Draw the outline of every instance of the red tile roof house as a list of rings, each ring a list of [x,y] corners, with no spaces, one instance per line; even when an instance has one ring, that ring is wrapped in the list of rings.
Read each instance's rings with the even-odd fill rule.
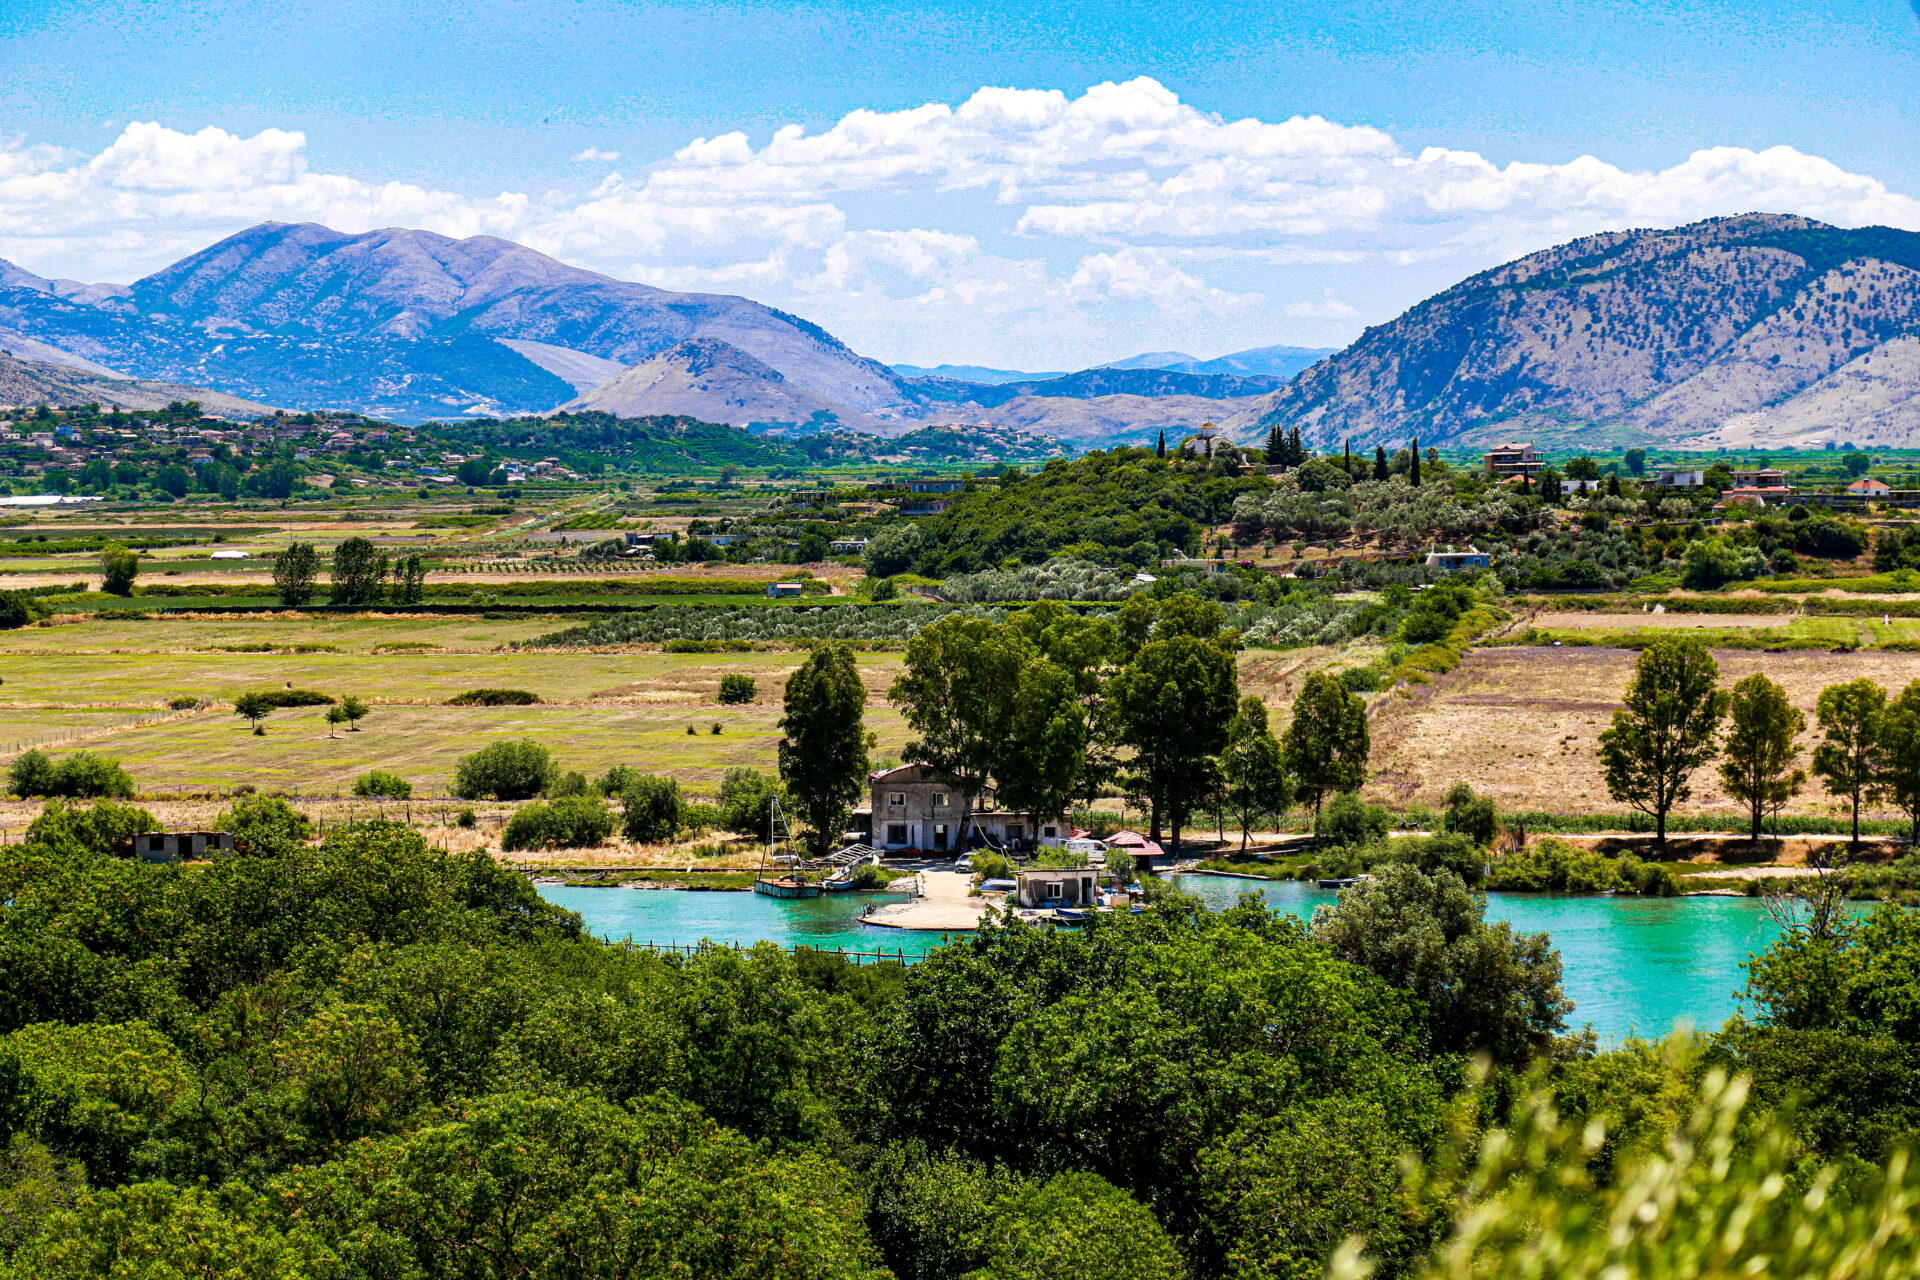
[[[1892,492],[1890,486],[1870,476],[1858,479],[1846,486],[1846,492],[1859,494],[1882,495]]]

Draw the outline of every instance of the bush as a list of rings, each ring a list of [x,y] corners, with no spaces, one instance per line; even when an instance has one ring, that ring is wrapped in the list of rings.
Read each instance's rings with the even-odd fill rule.
[[[1014,866],[1006,856],[988,850],[979,850],[972,854],[972,866],[978,880],[1008,879],[1013,878]]]
[[[175,711],[192,709],[200,705],[200,700],[194,696],[184,695],[169,699],[168,708]]]
[[[100,801],[89,808],[71,806],[57,799],[49,801],[28,827],[25,837],[28,842],[42,843],[71,856],[90,854],[106,855],[128,850],[133,837],[139,833],[161,830],[161,824],[146,810],[108,800]]]
[[[87,751],[77,751],[55,763],[45,753],[35,749],[16,757],[9,769],[9,790],[23,798],[46,797],[82,798],[129,798],[135,793],[130,777],[117,762]]]
[[[1316,837],[1321,843],[1352,848],[1375,844],[1385,839],[1390,828],[1390,817],[1386,810],[1363,803],[1354,792],[1345,792],[1338,795],[1322,809],[1315,831]]]
[[[638,771],[624,764],[616,764],[591,785],[602,796],[611,798],[623,792],[630,783],[641,776]]]
[[[573,793],[550,802],[525,805],[513,815],[504,832],[501,846],[504,851],[539,848],[583,848],[597,846],[605,841],[614,828],[613,813],[606,801],[597,795]]]
[[[337,700],[333,697],[317,691],[296,689],[282,689],[261,692],[252,696],[256,696],[273,708],[286,708],[310,706],[333,705]]]
[[[455,795],[467,799],[490,797],[510,801],[531,799],[548,791],[558,779],[558,770],[546,748],[529,740],[495,742],[458,761],[453,790]]]
[[[373,770],[356,779],[353,789],[354,796],[368,798],[375,797],[397,800],[409,800],[412,792],[411,782],[391,772],[380,770]]]
[[[722,824],[729,830],[758,837],[770,831],[773,802],[783,794],[777,780],[745,766],[731,766],[725,772],[718,797]]]
[[[471,808],[463,808],[457,816],[456,824],[460,829],[469,830],[475,827],[477,823],[476,815]]]
[[[1522,852],[1498,860],[1486,882],[1488,889],[1585,893],[1622,891],[1669,897],[1676,889],[1669,869],[1630,858],[1615,860],[1590,850],[1576,850],[1565,841],[1547,837]]]
[[[1793,526],[1794,550],[1801,554],[1830,558],[1854,558],[1867,548],[1867,535],[1863,529],[1820,512]]]
[[[623,812],[622,830],[627,839],[642,843],[658,843],[672,839],[681,826],[682,797],[677,781],[667,778],[640,774],[620,793]]]
[[[1687,588],[1709,590],[1730,582],[1749,580],[1760,576],[1765,570],[1765,560],[1758,548],[1737,546],[1724,537],[1704,537],[1689,543],[1683,557],[1683,583]]]
[[[33,611],[29,599],[24,593],[11,591],[0,591],[0,630],[11,630],[26,626],[33,620]]]
[[[1372,861],[1378,865],[1409,864],[1430,877],[1442,870],[1451,871],[1468,885],[1478,885],[1484,876],[1486,859],[1479,846],[1469,837],[1459,834],[1443,834],[1427,838],[1412,838],[1396,841]]]
[[[1446,800],[1447,808],[1442,822],[1445,831],[1467,836],[1477,845],[1484,847],[1492,842],[1499,828],[1497,811],[1492,799],[1478,798],[1468,784],[1461,782],[1451,787]]]
[[[1339,678],[1349,691],[1359,693],[1378,691],[1381,686],[1380,673],[1372,667],[1350,667],[1339,672]]]
[[[757,698],[757,684],[753,677],[740,674],[729,674],[722,677],[719,690],[718,701],[724,704],[741,704],[752,703]]]
[[[236,800],[229,809],[215,820],[215,829],[227,831],[233,835],[237,852],[270,853],[306,840],[309,834],[308,820],[285,800],[278,797],[248,797]]]
[[[448,706],[484,706],[489,707],[539,704],[542,700],[530,691],[511,689],[481,688],[461,693],[447,700]]]

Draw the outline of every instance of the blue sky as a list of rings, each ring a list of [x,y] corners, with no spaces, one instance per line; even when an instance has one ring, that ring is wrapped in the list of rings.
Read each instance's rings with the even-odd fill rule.
[[[1001,4],[635,4],[590,0],[449,4],[4,0],[0,19],[0,255],[43,274],[127,280],[263,217],[503,235],[612,274],[671,287],[744,293],[805,314],[882,360],[1060,367],[1172,346],[1204,355],[1265,343],[1335,344],[1473,271],[1575,234],[1759,208],[1920,227],[1920,18],[1907,0],[1661,0],[1641,3]]]

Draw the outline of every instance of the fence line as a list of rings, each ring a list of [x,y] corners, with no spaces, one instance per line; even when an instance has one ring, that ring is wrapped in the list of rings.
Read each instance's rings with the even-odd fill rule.
[[[838,956],[859,966],[868,962],[910,964],[923,960],[924,954],[908,953],[898,948],[892,953],[883,949],[867,950],[848,950],[842,947],[831,948],[804,944],[781,947],[788,954],[795,954],[803,950]],[[694,943],[656,942],[652,940],[642,943],[629,938],[620,944],[631,950],[642,950],[657,953],[695,955],[705,950],[728,949],[738,952],[752,949],[737,942],[732,943],[708,941]]]

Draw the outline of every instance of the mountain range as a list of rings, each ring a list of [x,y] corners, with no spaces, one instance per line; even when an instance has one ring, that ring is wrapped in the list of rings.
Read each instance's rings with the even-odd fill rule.
[[[5,385],[77,386],[79,378],[193,389],[290,408],[346,408],[401,421],[598,408],[628,416],[681,415],[795,436],[844,428],[896,436],[929,424],[989,424],[1039,433],[1075,448],[1149,441],[1211,421],[1244,440],[1292,426],[1321,448],[1403,442],[1473,445],[1507,435],[1595,446],[1667,441],[1699,446],[1797,443],[1920,444],[1920,234],[1879,227],[1845,230],[1791,215],[1752,214],[1667,229],[1603,233],[1523,257],[1445,289],[1335,353],[1270,346],[1203,361],[1178,351],[1150,352],[1077,373],[1028,373],[961,366],[891,367],[858,354],[815,323],[742,297],[671,292],[573,267],[506,240],[390,229],[351,236],[312,224],[262,223],[128,286],[50,280],[0,261],[0,346],[34,367]]]
[[[1801,217],[1755,213],[1664,230],[1637,230],[1582,238],[1474,276],[1375,328],[1268,397],[1255,428],[1299,427],[1305,440],[1327,447],[1347,440],[1369,447],[1417,436],[1425,443],[1473,443],[1527,435],[1542,443],[1623,444],[1666,440],[1697,447],[1857,442],[1891,448],[1920,445],[1920,234],[1881,227],[1845,230]]]
[[[1078,438],[1090,431],[1080,402],[1114,397],[1243,400],[1275,390],[1283,380],[1265,372],[1100,370],[1000,384],[941,377],[912,378],[858,354],[816,324],[742,297],[672,292],[589,272],[496,237],[455,238],[395,228],[351,236],[312,224],[265,223],[231,236],[127,287],[51,280],[0,261],[0,341],[12,340],[24,356],[109,373],[209,387],[234,396],[295,408],[345,408],[403,421],[600,407],[632,415],[677,414],[789,433],[847,427],[895,435],[931,422],[976,422],[1004,407],[1043,432]],[[1092,415],[1103,426],[1116,418],[1110,411]],[[1052,416],[1061,417],[1062,433],[1047,431]]]

